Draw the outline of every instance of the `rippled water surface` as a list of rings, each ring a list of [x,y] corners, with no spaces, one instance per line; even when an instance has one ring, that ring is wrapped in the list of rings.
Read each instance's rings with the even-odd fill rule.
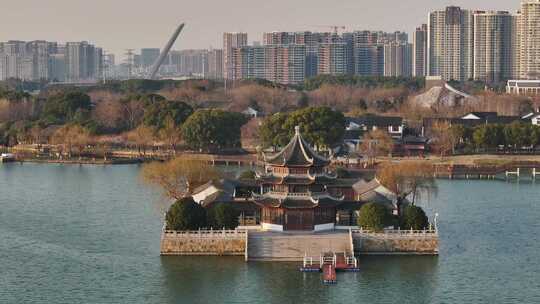
[[[540,303],[540,185],[529,182],[465,181],[440,181],[438,196],[425,201],[423,205],[433,214],[434,210],[440,213],[441,248],[439,257],[360,257],[362,272],[354,274],[338,274],[338,285],[322,286],[319,275],[298,273],[296,263],[244,263],[242,258],[198,257],[159,257],[159,237],[163,207],[159,194],[141,184],[138,177],[139,166],[80,166],[21,164],[0,165],[0,303],[331,303]]]

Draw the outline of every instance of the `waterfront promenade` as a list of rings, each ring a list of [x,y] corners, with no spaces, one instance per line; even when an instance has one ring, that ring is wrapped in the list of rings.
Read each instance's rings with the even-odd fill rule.
[[[254,230],[239,229],[233,230],[168,231],[162,230],[160,249],[161,255],[191,255],[196,256],[235,255],[244,256],[246,261],[278,261],[282,262],[301,261],[307,256],[316,258],[325,252],[344,252],[351,255],[438,255],[439,249],[439,239],[437,230],[387,230],[378,233],[361,229],[336,230],[321,232],[269,232]]]

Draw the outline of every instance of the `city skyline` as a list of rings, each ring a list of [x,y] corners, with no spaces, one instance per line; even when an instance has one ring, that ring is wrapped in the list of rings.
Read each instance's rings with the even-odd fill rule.
[[[43,40],[64,42],[85,40],[102,47],[106,50],[117,55],[120,60],[126,48],[150,48],[162,46],[179,22],[187,22],[186,30],[175,45],[173,49],[199,49],[212,47],[221,48],[223,31],[243,31],[248,33],[249,43],[262,40],[263,32],[278,31],[331,31],[330,25],[346,26],[348,31],[361,30],[404,31],[411,37],[414,30],[420,23],[426,23],[430,11],[444,8],[449,5],[457,5],[466,9],[505,10],[512,12],[518,10],[520,1],[488,1],[484,0],[466,1],[447,1],[421,0],[413,3],[389,0],[384,0],[369,4],[350,0],[343,1],[338,5],[328,2],[299,0],[292,3],[282,0],[265,3],[254,3],[243,0],[230,1],[226,3],[205,1],[199,1],[188,5],[166,0],[149,3],[141,1],[117,1],[113,2],[98,0],[86,5],[65,0],[40,1],[32,0],[25,2],[11,2],[2,4],[2,10],[11,12],[3,17],[4,23],[15,25],[11,30],[0,32],[0,41],[15,40]],[[268,18],[273,7],[284,7],[288,9],[279,11],[280,24],[276,26],[274,18]],[[60,13],[64,18],[50,18]],[[158,13],[148,14],[160,6]],[[129,11],[129,16],[121,13]],[[387,15],[393,18],[380,18]],[[223,10],[231,13],[222,14]]]

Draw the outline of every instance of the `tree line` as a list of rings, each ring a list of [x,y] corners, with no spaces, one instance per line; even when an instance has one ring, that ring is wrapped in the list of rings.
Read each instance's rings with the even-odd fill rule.
[[[442,156],[458,152],[471,153],[496,149],[506,151],[519,151],[525,149],[533,149],[540,144],[540,127],[524,122],[517,121],[510,124],[485,124],[476,126],[454,125],[444,122],[436,122],[432,128],[433,137],[432,142],[432,148]]]
[[[195,109],[186,102],[171,100],[156,94],[136,94],[123,97],[105,96],[98,102],[92,102],[90,95],[78,90],[62,90],[51,94],[45,98],[33,97],[28,95],[3,93],[4,98],[0,100],[0,145],[13,145],[19,143],[40,143],[63,144],[70,152],[73,146],[72,141],[80,142],[81,146],[94,145],[97,138],[121,133],[127,142],[139,147],[150,145],[154,142],[159,142],[175,150],[177,145],[183,142],[188,148],[200,151],[209,151],[214,149],[237,148],[240,142],[240,129],[248,120],[243,114],[217,109]]]

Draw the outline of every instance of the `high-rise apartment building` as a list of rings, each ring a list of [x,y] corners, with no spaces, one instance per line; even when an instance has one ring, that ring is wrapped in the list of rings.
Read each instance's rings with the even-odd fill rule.
[[[101,48],[97,48],[93,45],[85,41],[81,42],[70,42],[66,43],[65,50],[66,77],[66,81],[71,82],[80,82],[95,81],[101,77],[102,73],[102,59],[103,52]]]
[[[61,53],[56,53],[58,54],[51,54],[49,58],[49,70],[50,76],[49,80],[53,82],[65,82],[66,80],[66,65],[65,54]]]
[[[519,43],[518,47],[519,51],[516,61],[519,66],[519,76],[523,79],[540,79],[540,0],[522,0],[520,15],[516,21],[518,29]]]
[[[232,60],[233,50],[235,48],[239,48],[245,46],[247,46],[247,42],[248,38],[247,33],[223,33],[223,71],[225,79],[235,79],[234,73],[234,69]]]
[[[208,68],[207,75],[205,75],[206,78],[213,79],[222,79],[223,77],[223,50],[219,49],[212,49],[208,51],[208,58],[207,56]]]
[[[21,41],[0,42],[0,81],[9,78],[13,78],[30,81],[40,81],[44,80],[57,81],[71,81],[75,82],[84,81],[93,81],[101,77],[102,67],[102,49],[94,46],[85,42],[74,42],[68,43],[64,46],[58,45],[58,43],[38,40],[29,42]]]
[[[473,74],[473,15],[471,11],[462,9],[459,7],[451,6],[443,10],[430,13],[428,27],[428,71],[430,76],[440,76],[445,80],[454,80],[463,81],[472,78]]]
[[[208,62],[207,58],[208,54],[208,50],[202,49],[193,49],[191,50],[180,50],[170,51],[162,68],[165,74],[185,76],[192,76],[203,77],[207,74],[208,68]]]
[[[140,52],[141,58],[141,66],[144,68],[150,68],[155,63],[158,58],[160,54],[160,49],[158,48],[142,48]]]
[[[354,74],[361,76],[383,76],[384,72],[384,44],[379,44],[361,43],[355,45],[353,54],[354,58]]]
[[[427,52],[428,40],[428,28],[427,24],[423,24],[417,28],[413,34],[413,56],[412,61],[413,65],[412,72],[413,76],[418,77],[423,77],[427,75],[427,58],[428,50]]]
[[[513,17],[509,12],[499,11],[474,11],[474,28],[473,59],[474,63],[473,68],[473,79],[480,80],[489,83],[497,83],[512,78],[514,61],[512,40],[515,33],[513,30]]]
[[[384,76],[389,77],[408,77],[412,76],[412,44],[406,43],[391,42],[384,44]]]
[[[263,45],[271,45],[288,44],[295,43],[295,35],[294,33],[286,32],[266,32],[264,33],[263,34]]]
[[[4,80],[9,78],[13,78],[25,80],[32,80],[32,73],[31,69],[32,65],[32,55],[30,52],[27,42],[12,40],[0,44],[0,61],[2,62],[0,65],[0,76],[0,80]]]
[[[233,80],[252,79],[258,78],[262,80],[266,78],[265,62],[266,58],[266,46],[241,46],[243,47],[233,48],[232,52]]]
[[[338,42],[336,43],[322,43],[319,45],[318,58],[318,74],[337,75],[342,75],[347,74],[348,69],[346,57],[347,51],[347,44],[342,42]]]
[[[232,58],[234,80],[249,79],[265,79],[276,83],[285,84],[295,84],[302,83],[305,78],[306,46],[295,44],[282,44],[278,45],[248,46],[233,49]]]

